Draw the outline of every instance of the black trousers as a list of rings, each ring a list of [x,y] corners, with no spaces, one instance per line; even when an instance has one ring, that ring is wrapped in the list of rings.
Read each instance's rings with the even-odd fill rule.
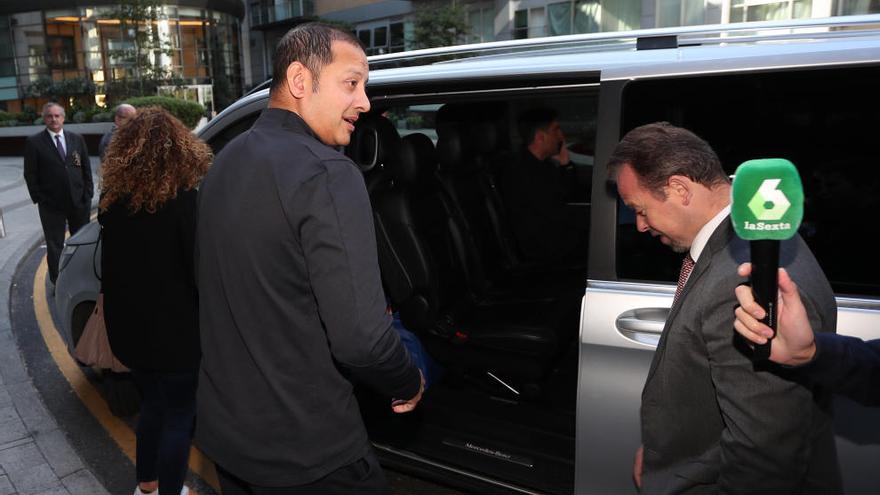
[[[47,248],[47,261],[50,280],[54,284],[57,279],[59,268],[59,260],[65,237],[65,226],[69,229],[71,236],[83,226],[88,223],[90,210],[88,206],[78,209],[73,209],[69,211],[57,210],[39,203],[38,209]]]
[[[386,495],[388,491],[387,482],[383,471],[374,453],[370,451],[366,456],[329,474],[323,478],[308,484],[288,487],[268,487],[252,485],[238,478],[224,469],[220,465],[216,466],[222,494],[227,495],[350,495],[354,494],[363,495]]]
[[[180,493],[186,475],[195,422],[196,401],[196,391],[198,379],[198,369],[187,371],[161,371],[133,369],[132,375],[140,390],[143,398],[137,424],[136,463],[137,482],[146,482],[158,480],[163,491],[172,494]]]

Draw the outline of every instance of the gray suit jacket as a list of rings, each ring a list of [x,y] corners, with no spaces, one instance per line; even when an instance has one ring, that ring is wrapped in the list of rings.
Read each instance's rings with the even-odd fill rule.
[[[641,411],[644,464],[642,493],[840,494],[842,490],[827,395],[806,383],[798,383],[789,370],[769,364],[752,364],[749,348],[734,333],[735,286],[745,281],[736,275],[737,264],[749,260],[749,244],[736,236],[728,218],[716,229],[699,259],[680,297],[671,309],[643,390]],[[817,262],[800,236],[781,243],[780,262],[798,283],[814,329],[832,333],[836,326],[836,305],[833,292]]]

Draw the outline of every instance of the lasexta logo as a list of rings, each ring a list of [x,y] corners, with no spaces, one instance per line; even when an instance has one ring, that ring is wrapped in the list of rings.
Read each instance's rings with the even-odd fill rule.
[[[779,220],[783,217],[788,210],[791,204],[785,194],[779,187],[781,179],[775,178],[769,178],[764,180],[748,204],[748,207],[758,220],[772,221]]]
[[[803,191],[800,178],[796,168],[790,161],[783,159],[759,159],[746,161],[738,167],[735,174],[731,194],[731,220],[734,228],[740,237],[747,240],[785,240],[795,235],[803,217]]]

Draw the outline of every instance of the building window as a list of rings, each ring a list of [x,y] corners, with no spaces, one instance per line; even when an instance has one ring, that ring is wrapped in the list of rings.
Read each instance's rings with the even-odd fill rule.
[[[407,49],[407,24],[401,21],[396,22],[384,23],[379,23],[373,22],[369,24],[358,26],[356,33],[358,38],[368,55],[376,55],[403,51]]]
[[[880,1],[876,0],[842,0],[839,5],[839,9],[840,15],[858,15],[865,14],[880,13]]]
[[[576,0],[549,4],[547,8],[547,33],[552,36],[572,34],[577,34],[598,32],[600,28],[600,0]]]
[[[572,34],[572,14],[573,10],[571,1],[556,3],[547,5],[548,34],[552,36]]]
[[[532,38],[539,37],[547,36],[546,25],[546,13],[544,7],[538,7],[529,9],[528,18],[528,37]]]
[[[746,22],[776,20],[782,20],[804,18],[810,18],[812,13],[812,0],[786,0],[768,3],[761,0],[733,0],[731,5],[730,18],[730,22]]]
[[[358,38],[361,43],[365,48],[369,49],[372,46],[371,31],[372,30],[367,29],[358,31]]]
[[[466,14],[468,23],[470,30],[469,37],[469,41],[475,43],[492,41],[495,39],[494,26],[494,10],[491,8],[482,7],[469,10]]]
[[[388,28],[385,26],[384,26],[373,29],[373,46],[380,49],[384,47],[387,48],[388,42],[388,38],[387,34]]]
[[[400,52],[406,49],[405,27],[403,22],[390,23],[390,52]]]
[[[573,21],[575,33],[591,33],[600,31],[600,20],[601,6],[599,0],[576,0],[574,3],[574,12]]]
[[[528,10],[516,10],[514,17],[514,26],[513,39],[523,39],[528,37]]]
[[[545,7],[537,7],[526,10],[525,9],[515,11],[514,20],[514,39],[542,37],[547,35],[546,26]]]
[[[657,27],[667,27],[697,25],[705,24],[705,15],[706,7],[705,0],[657,0],[656,6],[657,18]]]
[[[251,25],[255,26],[272,23],[294,18],[298,18],[312,15],[314,10],[313,2],[306,0],[262,0],[250,2],[249,5],[250,17]]]
[[[0,17],[0,107],[15,108],[40,104],[36,99],[26,100],[24,95],[35,92],[21,93],[20,89],[41,88],[34,83],[59,83],[66,80],[79,80],[96,84],[95,104],[103,104],[106,95],[125,96],[137,85],[128,85],[132,78],[154,76],[160,80],[166,78],[184,79],[187,84],[210,85],[213,96],[219,107],[230,103],[240,92],[238,23],[232,16],[211,10],[185,7],[163,6],[158,9],[154,19],[126,22],[121,16],[126,14],[117,4],[91,8],[79,7],[60,10],[25,12]],[[144,86],[140,91],[153,92],[153,87]]]
[[[69,36],[46,36],[47,50],[47,60],[48,64],[51,69],[76,69],[76,54],[74,44],[74,38]]]

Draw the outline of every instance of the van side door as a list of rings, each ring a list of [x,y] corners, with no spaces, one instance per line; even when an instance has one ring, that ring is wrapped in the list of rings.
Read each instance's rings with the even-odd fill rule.
[[[648,235],[636,233],[632,214],[620,203],[613,188],[606,187],[604,165],[618,139],[629,130],[646,123],[664,120],[691,130],[709,142],[730,174],[743,160],[781,156],[792,161],[799,170],[805,189],[805,217],[799,232],[814,253],[834,289],[838,304],[838,332],[868,340],[880,338],[880,264],[876,259],[876,247],[863,239],[866,228],[863,215],[879,207],[880,149],[876,143],[876,123],[880,108],[875,88],[880,76],[880,65],[827,68],[802,67],[792,70],[691,75],[630,81],[603,81],[600,95],[588,287],[582,305],[579,389],[576,493],[635,493],[631,477],[634,451],[640,445],[639,416],[641,390],[674,294],[680,259]],[[837,396],[834,406],[837,449],[847,493],[872,493],[880,482],[875,460],[880,457],[880,412]]]

